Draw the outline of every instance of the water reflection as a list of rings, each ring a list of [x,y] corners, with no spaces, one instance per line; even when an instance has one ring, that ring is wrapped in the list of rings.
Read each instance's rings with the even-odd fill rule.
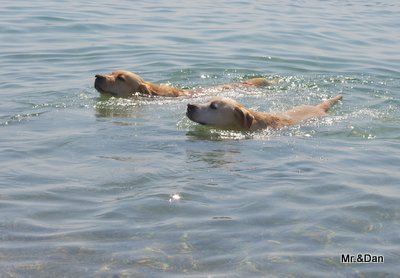
[[[227,130],[215,128],[211,128],[206,126],[202,126],[196,124],[196,125],[192,126],[194,127],[185,134],[191,139],[202,140],[218,141],[225,140],[231,140],[250,139],[255,132],[249,132],[234,130]]]
[[[101,118],[123,117],[130,118],[136,118],[140,116],[138,112],[142,103],[139,99],[135,98],[129,99],[113,98],[115,97],[108,98],[104,97],[100,97],[94,107],[96,111],[96,117]]]
[[[223,145],[222,148],[217,149],[209,150],[188,149],[186,150],[187,158],[187,163],[190,164],[201,162],[205,163],[208,167],[215,168],[229,168],[236,164],[238,160],[238,156],[240,155],[240,150],[234,147],[226,149]]]

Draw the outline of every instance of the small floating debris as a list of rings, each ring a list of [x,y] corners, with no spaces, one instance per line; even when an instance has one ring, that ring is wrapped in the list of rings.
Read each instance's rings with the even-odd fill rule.
[[[173,193],[175,194],[170,195],[169,203],[170,201],[170,203],[174,201],[179,201],[181,199],[181,195],[177,193]]]

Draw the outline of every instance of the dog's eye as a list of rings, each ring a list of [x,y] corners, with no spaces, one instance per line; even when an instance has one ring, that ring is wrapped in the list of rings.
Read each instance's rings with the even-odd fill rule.
[[[215,110],[216,109],[218,108],[216,103],[214,102],[213,101],[210,105],[210,108]]]
[[[123,75],[119,75],[118,74],[117,79],[121,81],[125,81],[125,76]]]

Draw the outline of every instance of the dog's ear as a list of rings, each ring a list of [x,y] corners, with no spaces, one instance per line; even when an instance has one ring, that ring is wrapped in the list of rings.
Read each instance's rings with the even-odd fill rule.
[[[239,126],[245,129],[250,129],[251,125],[252,125],[255,118],[254,117],[254,116],[244,109],[240,107],[236,107],[234,110],[235,112],[235,116],[238,121]]]
[[[138,91],[142,94],[153,95],[157,95],[155,91],[149,86],[146,84],[142,84],[140,85],[139,86]]]

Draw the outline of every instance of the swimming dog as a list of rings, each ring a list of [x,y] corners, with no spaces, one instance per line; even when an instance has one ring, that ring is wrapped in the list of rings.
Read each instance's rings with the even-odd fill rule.
[[[137,93],[145,95],[173,97],[185,96],[189,96],[194,94],[204,92],[201,88],[189,90],[181,89],[166,85],[159,85],[146,81],[137,74],[124,70],[113,71],[111,74],[99,74],[95,75],[95,79],[94,86],[101,95],[106,95],[121,98],[127,98],[131,97]],[[221,90],[231,89],[237,87],[259,87],[264,86],[275,85],[280,81],[277,79],[270,80],[263,78],[254,78],[242,82],[220,86]]]
[[[189,119],[203,125],[209,125],[224,128],[244,130],[255,130],[267,128],[280,128],[285,126],[294,125],[311,118],[326,116],[328,109],[342,99],[342,96],[338,95],[315,106],[307,105],[297,106],[285,112],[275,113],[268,113],[258,112],[248,109],[238,102],[232,99],[220,97],[215,97],[205,104],[188,104],[186,114]]]

